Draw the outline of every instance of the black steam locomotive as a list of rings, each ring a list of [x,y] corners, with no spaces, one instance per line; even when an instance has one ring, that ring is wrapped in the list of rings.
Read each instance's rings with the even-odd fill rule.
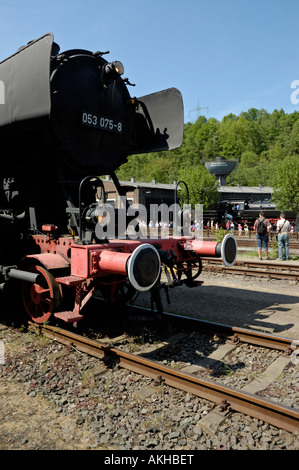
[[[104,197],[103,184],[98,175],[110,174],[120,195],[125,197],[125,188],[121,188],[114,172],[132,154],[172,149],[181,145],[183,133],[183,104],[180,92],[173,88],[139,98],[131,98],[128,89],[130,82],[123,75],[123,65],[118,61],[107,62],[103,57],[107,52],[93,52],[78,49],[61,52],[50,33],[22,47],[13,55],[0,63],[0,79],[5,98],[0,103],[0,138],[2,153],[0,175],[0,281],[2,289],[15,280],[21,282],[22,295],[25,308],[31,319],[41,323],[53,316],[66,322],[76,322],[82,318],[82,310],[95,289],[101,289],[107,299],[114,300],[121,294],[126,301],[136,289],[156,291],[160,284],[162,266],[167,266],[173,274],[171,284],[195,284],[192,268],[200,266],[200,254],[205,254],[205,248],[194,245],[190,250],[190,241],[185,238],[164,240],[131,240],[99,236],[95,229],[100,220],[98,194]],[[222,243],[208,248],[208,254],[223,257],[224,262],[233,264],[237,248],[232,236]]]

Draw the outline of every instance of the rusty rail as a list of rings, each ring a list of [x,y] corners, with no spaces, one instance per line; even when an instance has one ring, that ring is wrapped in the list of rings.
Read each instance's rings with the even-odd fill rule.
[[[202,379],[190,374],[175,370],[169,367],[143,357],[134,355],[117,348],[104,345],[99,342],[60,328],[44,325],[39,329],[48,337],[69,346],[73,346],[86,353],[99,358],[110,358],[118,362],[120,366],[168,385],[220,404],[224,401],[227,402],[231,410],[241,412],[262,420],[290,432],[299,431],[299,411],[289,407],[285,407],[254,395],[212,382],[212,381]]]
[[[225,324],[206,321],[196,318],[192,318],[167,312],[163,315],[166,320],[168,318],[172,323],[183,328],[192,329],[196,331],[203,331],[209,333],[216,334],[230,338],[234,341],[238,341],[259,346],[278,350],[287,353],[291,353],[291,346],[295,339],[292,339],[263,332],[236,327]]]
[[[236,261],[233,267],[227,267],[222,265],[221,260],[209,258],[202,258],[203,264],[203,270],[210,271],[218,272],[220,271],[233,274],[242,274],[252,276],[259,276],[270,277],[278,279],[288,279],[299,280],[299,265],[283,264],[279,263],[255,261]]]

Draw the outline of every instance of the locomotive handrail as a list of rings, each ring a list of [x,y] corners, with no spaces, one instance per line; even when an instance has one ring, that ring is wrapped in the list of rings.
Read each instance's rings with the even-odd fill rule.
[[[177,190],[180,183],[183,183],[186,189],[187,197],[187,205],[189,205],[189,192],[188,187],[185,181],[181,180],[176,183],[175,192],[175,199],[174,203],[176,204],[177,200]]]
[[[174,203],[176,206],[177,202],[177,191],[180,184],[183,183],[184,187],[185,186],[187,197],[187,205],[189,208],[189,190],[186,182],[182,180],[181,180],[177,182],[175,188]],[[181,235],[183,231],[183,229],[182,228],[181,231]]]

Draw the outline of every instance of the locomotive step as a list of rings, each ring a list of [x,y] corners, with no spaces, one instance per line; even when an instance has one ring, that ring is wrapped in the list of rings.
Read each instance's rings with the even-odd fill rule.
[[[54,317],[58,319],[62,320],[67,323],[74,323],[81,320],[83,317],[82,315],[74,313],[73,311],[61,311],[63,312],[58,312],[54,313]]]
[[[73,286],[80,285],[84,280],[84,279],[74,276],[71,275],[69,276],[55,278],[56,282],[61,283],[59,284],[64,284],[68,286]]]

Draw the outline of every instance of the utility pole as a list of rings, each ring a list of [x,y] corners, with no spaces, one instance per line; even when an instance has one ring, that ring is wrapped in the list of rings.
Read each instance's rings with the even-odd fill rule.
[[[195,120],[192,122],[194,122],[198,119],[200,115],[200,111],[204,109],[206,109],[209,114],[209,108],[207,107],[202,107],[199,105],[199,101],[198,100],[197,107],[194,109],[189,111],[189,115],[188,115],[190,118],[190,114],[193,112],[197,112]]]

